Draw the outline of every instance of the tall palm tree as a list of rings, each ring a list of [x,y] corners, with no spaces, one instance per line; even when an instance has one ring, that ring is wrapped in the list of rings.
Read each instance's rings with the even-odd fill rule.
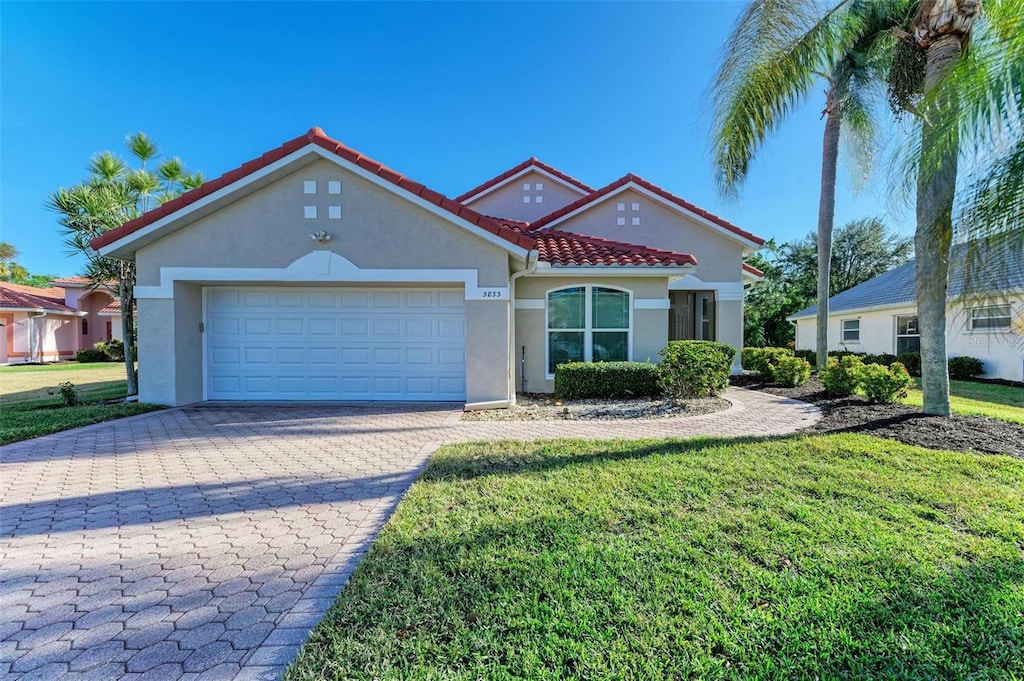
[[[913,0],[844,0],[823,15],[815,15],[816,5],[798,0],[754,0],[741,15],[726,45],[724,58],[712,89],[715,114],[713,144],[718,184],[723,193],[734,193],[745,179],[751,160],[766,138],[780,126],[786,115],[803,102],[818,83],[825,82],[824,123],[818,223],[817,340],[817,366],[824,366],[828,350],[828,298],[837,166],[841,134],[847,138],[859,164],[866,170],[872,160],[870,141],[875,137],[871,103],[885,74],[894,39],[890,29],[908,16]]]
[[[1024,249],[1020,234],[1024,224],[1024,87],[1024,10],[1017,0],[987,0],[983,8],[981,0],[921,0],[907,32],[900,34],[923,51],[924,65],[921,76],[921,97],[915,109],[920,127],[919,141],[910,154],[916,176],[916,291],[921,345],[924,412],[949,416],[950,410],[945,336],[950,247],[956,222],[968,234],[999,232],[1015,239],[1018,248]],[[966,187],[958,201],[957,184]]]
[[[201,173],[188,174],[180,160],[175,158],[162,162],[155,173],[146,168],[147,163],[159,157],[158,147],[142,132],[126,137],[126,146],[139,163],[139,168],[130,168],[124,160],[109,151],[94,155],[88,166],[89,175],[84,181],[70,188],[59,188],[48,197],[48,206],[57,213],[65,235],[65,243],[75,252],[84,254],[88,260],[84,274],[97,286],[112,281],[117,281],[120,301],[128,395],[137,394],[138,387],[134,345],[134,289],[136,278],[135,262],[100,257],[89,245],[92,239],[137,217],[149,209],[153,195],[160,190],[157,200],[161,203],[203,183]]]
[[[27,279],[29,276],[28,270],[16,262],[16,260],[20,254],[17,248],[11,244],[6,242],[0,242],[0,281],[15,281]]]

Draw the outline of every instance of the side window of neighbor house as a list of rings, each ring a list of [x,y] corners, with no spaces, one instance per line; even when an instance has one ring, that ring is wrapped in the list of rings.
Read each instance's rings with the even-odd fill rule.
[[[1009,305],[1002,305],[998,306],[988,306],[971,309],[970,331],[1002,331],[1009,330],[1011,323],[1011,310]]]
[[[842,342],[859,342],[860,338],[860,319],[842,320]]]
[[[89,331],[88,323],[88,319],[83,317],[81,321],[81,329],[82,335],[88,335]]]
[[[896,354],[920,351],[920,338],[918,328],[917,315],[907,315],[905,316],[897,316],[896,345]]]

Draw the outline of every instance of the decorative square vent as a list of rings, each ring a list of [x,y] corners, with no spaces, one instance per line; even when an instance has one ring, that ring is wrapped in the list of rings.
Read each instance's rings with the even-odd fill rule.
[[[303,194],[317,194],[317,182],[314,180],[305,180],[303,183]]]

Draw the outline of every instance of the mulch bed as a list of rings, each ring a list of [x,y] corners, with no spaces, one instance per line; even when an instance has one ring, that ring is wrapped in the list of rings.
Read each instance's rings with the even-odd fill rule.
[[[803,387],[787,388],[763,383],[755,376],[737,376],[732,379],[733,385],[809,402],[819,407],[823,413],[823,419],[803,432],[834,433],[857,432],[893,439],[908,444],[937,449],[1002,454],[1024,459],[1024,426],[988,417],[956,415],[945,417],[924,415],[920,408],[899,404],[874,404],[859,396],[831,397],[827,395],[818,379],[813,376]]]
[[[468,421],[501,420],[613,420],[647,418],[686,417],[712,413],[730,408],[732,403],[720,398],[711,398],[676,400],[651,398],[558,400],[549,394],[520,393],[515,406],[505,409],[496,409],[465,412],[461,418]]]

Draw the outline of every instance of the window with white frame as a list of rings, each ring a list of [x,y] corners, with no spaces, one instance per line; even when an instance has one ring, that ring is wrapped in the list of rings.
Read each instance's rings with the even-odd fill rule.
[[[917,315],[902,315],[896,317],[896,354],[900,354],[920,351],[920,337],[918,327]]]
[[[994,305],[975,308],[971,309],[970,328],[971,331],[1006,331],[1010,329],[1011,323],[1011,309],[1009,305]]]
[[[558,364],[576,361],[623,361],[629,359],[631,324],[631,297],[628,291],[593,285],[584,285],[552,290],[547,295],[547,374],[552,376]]]
[[[842,321],[842,342],[847,343],[853,342],[854,343],[859,342],[860,338],[860,319],[850,319]]]

